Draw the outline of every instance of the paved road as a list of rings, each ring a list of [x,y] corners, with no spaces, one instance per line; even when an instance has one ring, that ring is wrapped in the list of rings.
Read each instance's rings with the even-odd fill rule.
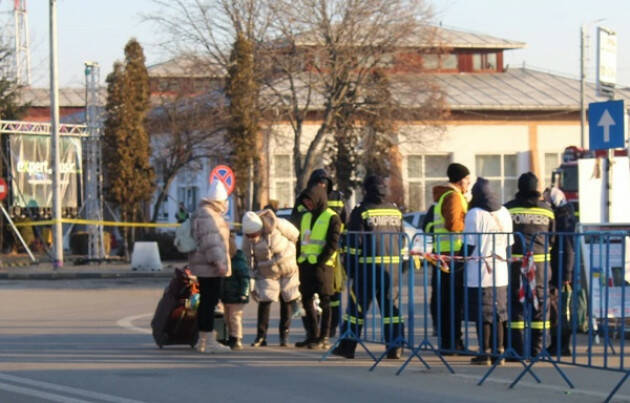
[[[548,401],[569,402],[602,401],[620,374],[577,369],[567,369],[578,389],[570,391],[552,369],[544,366],[537,371],[544,383],[536,386],[529,378],[510,391],[506,384],[518,374],[517,366],[499,369],[483,387],[475,386],[483,371],[465,364],[466,357],[452,360],[457,375],[450,375],[434,358],[428,359],[433,369],[424,371],[416,360],[400,377],[393,374],[401,362],[388,362],[369,373],[370,360],[363,354],[354,360],[331,359],[323,363],[318,361],[322,353],[277,347],[277,306],[270,329],[270,347],[256,349],[249,347],[241,352],[216,355],[201,355],[186,347],[156,348],[149,333],[149,320],[167,279],[101,280],[37,281],[3,281],[0,286],[0,402],[178,402],[230,401],[239,402],[380,402],[384,401],[461,402],[505,401],[516,402]],[[255,304],[249,304],[245,317],[246,342],[253,340],[255,323]],[[626,386],[619,392],[617,401],[630,401],[630,386]],[[291,336],[294,342],[303,336],[296,320]]]

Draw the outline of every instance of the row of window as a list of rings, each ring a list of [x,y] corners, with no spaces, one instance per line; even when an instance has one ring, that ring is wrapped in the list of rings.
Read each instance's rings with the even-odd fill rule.
[[[407,209],[413,211],[425,211],[433,202],[432,188],[436,185],[447,181],[446,170],[451,161],[450,154],[428,155],[407,155],[406,177],[407,181]],[[518,169],[516,154],[484,154],[475,156],[475,175],[484,177],[489,180],[494,191],[505,202],[514,197],[517,190],[518,177],[521,173]],[[292,206],[295,183],[290,155],[275,155],[273,159],[273,167],[272,196],[279,201],[279,205],[285,207]],[[553,169],[557,168],[560,162],[560,153],[544,153],[544,176],[545,186],[550,186]]]
[[[447,181],[446,172],[448,166],[452,160],[450,154],[423,154],[407,156],[406,176],[407,182],[407,209],[413,211],[424,211],[433,203],[432,188],[436,185]],[[516,154],[484,154],[475,156],[475,168],[474,173],[489,180],[493,189],[501,198],[504,202],[512,198],[516,192],[518,176],[522,173],[518,170]],[[272,183],[271,196],[279,201],[281,207],[291,207],[294,199],[293,194],[296,183],[293,173],[292,160],[291,155],[274,155],[272,163]],[[186,208],[193,212],[200,200],[199,186],[180,186],[177,190],[177,203],[183,202]],[[552,171],[560,164],[560,153],[544,153],[544,160],[545,186],[549,186],[551,182]],[[168,221],[168,202],[162,204],[160,218]]]

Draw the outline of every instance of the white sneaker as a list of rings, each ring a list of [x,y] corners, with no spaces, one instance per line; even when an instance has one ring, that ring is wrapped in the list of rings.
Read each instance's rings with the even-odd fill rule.
[[[231,350],[229,347],[218,342],[216,338],[216,332],[211,332],[206,340],[205,347],[205,353],[219,353],[230,352]]]
[[[208,340],[210,336],[210,332],[201,332],[200,330],[199,334],[198,341],[195,347],[196,351],[200,353],[205,353],[207,350],[207,340]]]

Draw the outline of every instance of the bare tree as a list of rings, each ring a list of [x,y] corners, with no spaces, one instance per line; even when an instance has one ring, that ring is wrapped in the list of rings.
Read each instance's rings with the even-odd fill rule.
[[[216,155],[225,155],[228,148],[223,136],[229,122],[225,98],[221,92],[216,90],[199,96],[191,97],[184,93],[171,93],[161,98],[160,105],[153,110],[148,119],[148,128],[152,135],[152,146],[154,150],[152,161],[156,169],[158,195],[153,207],[152,221],[156,221],[162,204],[166,201],[170,186],[178,174],[185,168],[191,168],[203,160]]]
[[[429,25],[431,18],[431,9],[424,0],[305,0],[298,2],[287,0],[278,0],[273,3],[274,21],[273,31],[280,40],[270,42],[269,46],[274,47],[268,53],[273,60],[270,64],[277,73],[267,75],[267,89],[274,95],[293,131],[293,147],[294,169],[297,181],[296,190],[302,189],[309,174],[315,167],[326,140],[339,127],[353,127],[363,113],[371,113],[366,97],[374,83],[370,78],[375,69],[387,70],[395,62],[399,52],[411,48],[416,44],[429,42],[435,32]],[[319,127],[312,139],[304,139],[304,122],[311,117],[314,110],[318,111]],[[347,120],[341,125],[338,120]],[[428,94],[421,94],[425,99]],[[411,102],[418,105],[422,102]]]
[[[255,76],[260,84],[260,113],[267,122],[261,122],[261,129],[277,124],[271,117],[288,123],[291,133],[290,141],[293,151],[293,166],[296,179],[296,191],[303,188],[310,172],[320,163],[322,152],[340,127],[355,128],[360,126],[363,118],[374,110],[366,100],[374,83],[369,77],[377,68],[385,72],[407,62],[406,57],[417,64],[421,54],[429,49],[424,45],[432,42],[436,30],[430,26],[432,13],[426,0],[200,0],[152,0],[164,7],[165,13],[149,18],[158,23],[168,35],[173,54],[184,52],[198,55],[200,62],[212,67],[221,66],[227,71],[229,64],[229,49],[239,33],[245,35],[255,46],[254,54]],[[393,99],[398,106],[395,118],[410,116],[425,118],[428,123],[443,116],[444,104],[439,88],[433,83],[418,87],[416,78],[413,92],[405,88],[405,79],[391,80]],[[403,136],[406,141],[415,141],[418,135],[402,136],[398,133],[385,133],[395,145]],[[318,121],[318,128],[313,136],[304,132],[305,122]]]
[[[232,123],[226,137],[225,146],[229,146],[226,152],[239,178],[237,190],[240,208],[244,203],[245,189],[253,189],[253,205],[257,205],[262,191],[259,177],[250,175],[250,164],[258,171],[259,160],[251,151],[261,150],[262,132],[249,134],[247,141],[241,141],[243,137],[234,132],[234,128],[243,125],[237,121],[263,113],[266,105],[258,105],[259,76],[266,71],[259,62],[258,44],[264,37],[269,25],[269,8],[266,0],[216,0],[212,1],[192,0],[152,0],[156,4],[162,6],[163,11],[158,15],[152,15],[145,17],[158,25],[167,38],[164,44],[169,52],[177,58],[186,60],[187,64],[210,75],[231,76],[224,83],[223,90],[229,98],[234,98],[228,103],[239,107],[231,107]],[[247,80],[251,82],[247,94],[240,94],[235,86],[234,75],[242,66],[244,58],[253,67],[252,76]],[[251,57],[231,58],[233,46],[239,43],[251,46]],[[244,110],[243,105],[255,109],[250,111]],[[257,147],[249,146],[253,142]]]

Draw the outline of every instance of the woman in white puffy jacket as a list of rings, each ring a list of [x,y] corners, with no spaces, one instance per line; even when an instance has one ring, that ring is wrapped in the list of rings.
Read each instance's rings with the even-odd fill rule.
[[[299,237],[299,231],[287,220],[277,217],[272,210],[265,209],[257,213],[250,211],[243,216],[242,224],[244,236],[242,249],[249,258],[255,284],[252,296],[258,300],[257,335],[251,346],[266,346],[266,336],[270,313],[271,303],[280,299],[280,319],[279,330],[281,346],[287,346],[289,330],[292,315],[292,311],[300,307],[299,274],[296,258],[296,243]]]

